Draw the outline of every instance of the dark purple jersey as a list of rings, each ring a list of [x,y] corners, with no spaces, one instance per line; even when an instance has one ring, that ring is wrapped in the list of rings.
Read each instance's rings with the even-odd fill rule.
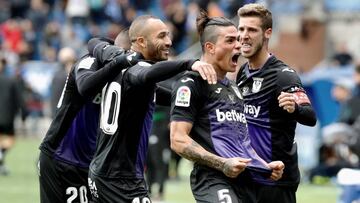
[[[250,158],[252,159],[249,166],[259,170],[270,171],[267,167],[265,161],[259,157],[251,146],[247,128],[247,124],[244,112],[243,100],[239,90],[235,83],[226,78],[214,85],[210,85],[197,74],[189,73],[180,78],[177,83],[173,91],[172,98],[171,121],[185,121],[194,124],[189,136],[193,139],[208,151],[219,156],[227,158],[235,157]]]
[[[79,89],[76,78],[83,72],[91,71],[93,72],[98,69],[95,58],[85,56],[75,65],[69,74],[61,97],[57,106],[57,112],[40,146],[40,150],[57,159],[69,164],[86,168],[88,167],[94,153],[99,116],[100,104],[100,95],[93,97],[85,97],[80,94]],[[96,95],[95,91],[92,95]]]
[[[300,180],[300,175],[298,167],[297,145],[294,138],[296,125],[299,120],[312,123],[316,122],[315,114],[312,110],[309,99],[307,97],[300,80],[296,72],[274,56],[271,56],[260,70],[251,72],[248,67],[248,64],[244,64],[239,71],[237,78],[238,85],[244,98],[246,119],[248,123],[249,134],[251,139],[251,143],[258,154],[267,162],[279,160],[283,161],[285,165],[284,174],[280,180],[273,182],[269,179],[265,180],[267,184],[275,184],[290,186],[297,186]],[[286,92],[293,93],[296,98],[296,111],[293,113],[289,113],[279,106],[278,97],[282,91]]]
[[[140,179],[144,179],[144,167],[148,146],[148,140],[152,123],[152,116],[155,106],[154,95],[157,87],[156,83],[171,77],[181,72],[189,69],[196,60],[189,60],[185,61],[166,61],[153,64],[143,61],[140,62],[136,65],[129,68],[118,75],[110,82],[105,87],[102,94],[101,111],[100,132],[98,137],[96,150],[94,158],[90,165],[90,172],[92,175],[109,178],[119,178]]]
[[[96,140],[96,136],[99,124],[100,102],[100,94],[92,100],[87,101],[77,114],[72,123],[71,126],[67,132],[55,153],[55,158],[66,163],[67,163],[81,167],[86,168],[88,167],[93,156],[95,149]]]

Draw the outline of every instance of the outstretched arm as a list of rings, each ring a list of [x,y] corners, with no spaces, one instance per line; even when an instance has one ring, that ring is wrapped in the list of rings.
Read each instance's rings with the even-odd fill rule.
[[[88,41],[88,50],[89,54],[95,58],[101,64],[103,64],[111,61],[114,57],[125,53],[127,51],[122,48],[118,46],[112,45],[115,44],[107,40],[104,40],[104,38],[93,38]]]
[[[99,63],[95,62],[95,58],[91,57],[90,56],[82,59],[78,64],[76,68],[76,80],[79,91],[81,95],[86,96],[91,96],[101,90],[101,89],[106,83],[110,81],[115,77],[123,70],[134,65],[137,61],[134,60],[130,61],[128,59],[129,54],[123,54],[114,57],[111,61],[102,67]]]
[[[209,84],[214,84],[217,82],[216,76],[216,72],[210,64],[192,59],[194,60],[185,60],[165,61],[159,62],[155,64],[151,65],[152,64],[144,62],[138,63],[135,67],[130,70],[130,82],[134,84],[155,83],[165,80],[174,76],[179,73],[187,70],[191,70],[199,72],[203,79],[207,80]]]
[[[130,82],[135,84],[142,83],[155,83],[172,77],[179,73],[188,70],[198,71],[204,80],[208,80],[209,84],[215,84],[217,81],[216,77],[216,73],[212,65],[202,62],[201,62],[194,59],[192,60],[164,61],[153,64],[145,62],[138,64],[138,68],[136,68],[129,72],[130,74]],[[122,54],[124,50],[116,46],[112,45],[107,42],[102,41],[96,38],[94,38],[89,41],[88,46],[88,51],[101,63],[105,62],[110,60],[117,55]],[[133,58],[132,55],[128,55],[128,59],[130,62]],[[149,65],[152,68],[148,68]]]

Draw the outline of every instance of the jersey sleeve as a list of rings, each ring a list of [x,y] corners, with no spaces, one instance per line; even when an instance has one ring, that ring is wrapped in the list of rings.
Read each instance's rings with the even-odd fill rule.
[[[100,38],[93,38],[89,40],[88,45],[88,50],[91,56],[95,57],[96,58],[98,62],[102,64],[110,61],[116,56],[125,53],[125,51],[123,48],[116,46],[112,44],[108,41],[106,41]]]
[[[165,106],[170,106],[171,104],[171,95],[173,87],[176,82],[179,78],[183,76],[184,73],[180,73],[173,77],[163,81],[157,83],[156,98],[156,104],[162,105]]]
[[[303,87],[300,79],[296,72],[288,67],[283,67],[278,75],[278,87],[277,96],[279,96],[282,91],[294,94],[296,104],[296,108],[294,114],[296,121],[304,125],[313,126],[316,124],[316,115],[311,105],[310,99],[308,97]]]
[[[300,79],[296,72],[292,69],[288,67],[283,67],[278,74],[278,87],[277,96],[279,96],[281,92],[286,92],[291,93],[295,96],[295,100],[298,106],[299,105],[310,105],[311,103],[303,87]]]
[[[198,110],[199,110],[204,97],[202,97],[201,92],[201,87],[200,80],[196,78],[192,77],[184,76],[177,81],[172,91],[171,100],[171,121],[184,121],[194,123]]]
[[[192,60],[185,60],[165,61],[159,62],[155,64],[147,63],[149,62],[142,61],[138,63],[133,67],[128,70],[126,76],[125,76],[131,84],[136,85],[153,84],[167,79],[172,77],[179,73],[187,70],[191,70],[191,65],[197,61],[194,59]]]
[[[123,70],[133,65],[129,60],[127,54],[123,54],[113,58],[113,60],[109,62],[104,65],[100,65],[94,57],[88,56],[82,58],[75,68],[76,81],[78,89],[80,94],[84,96],[93,96],[98,93],[105,84],[110,81],[115,77]]]

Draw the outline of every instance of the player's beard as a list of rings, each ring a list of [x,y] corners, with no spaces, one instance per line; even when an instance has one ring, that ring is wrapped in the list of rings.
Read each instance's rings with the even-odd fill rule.
[[[147,44],[148,53],[152,53],[150,55],[152,60],[155,61],[162,61],[167,60],[167,57],[166,57],[162,55],[161,46],[154,46],[156,45],[149,40]]]
[[[257,57],[260,53],[264,45],[266,40],[265,36],[264,35],[262,41],[258,44],[256,44],[252,52],[253,53],[246,54],[242,53],[242,56],[248,59],[253,59]]]

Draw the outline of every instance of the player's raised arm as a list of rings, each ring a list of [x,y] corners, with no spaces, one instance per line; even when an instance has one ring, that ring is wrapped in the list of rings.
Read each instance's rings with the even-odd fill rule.
[[[135,84],[154,83],[159,82],[174,76],[179,73],[188,70],[192,70],[203,73],[207,76],[202,76],[207,79],[209,84],[216,84],[216,75],[213,69],[212,65],[193,59],[191,60],[185,60],[165,61],[159,62],[153,65],[149,63],[145,62],[139,63],[133,68],[129,71],[130,75],[129,80],[130,78],[131,83]]]

